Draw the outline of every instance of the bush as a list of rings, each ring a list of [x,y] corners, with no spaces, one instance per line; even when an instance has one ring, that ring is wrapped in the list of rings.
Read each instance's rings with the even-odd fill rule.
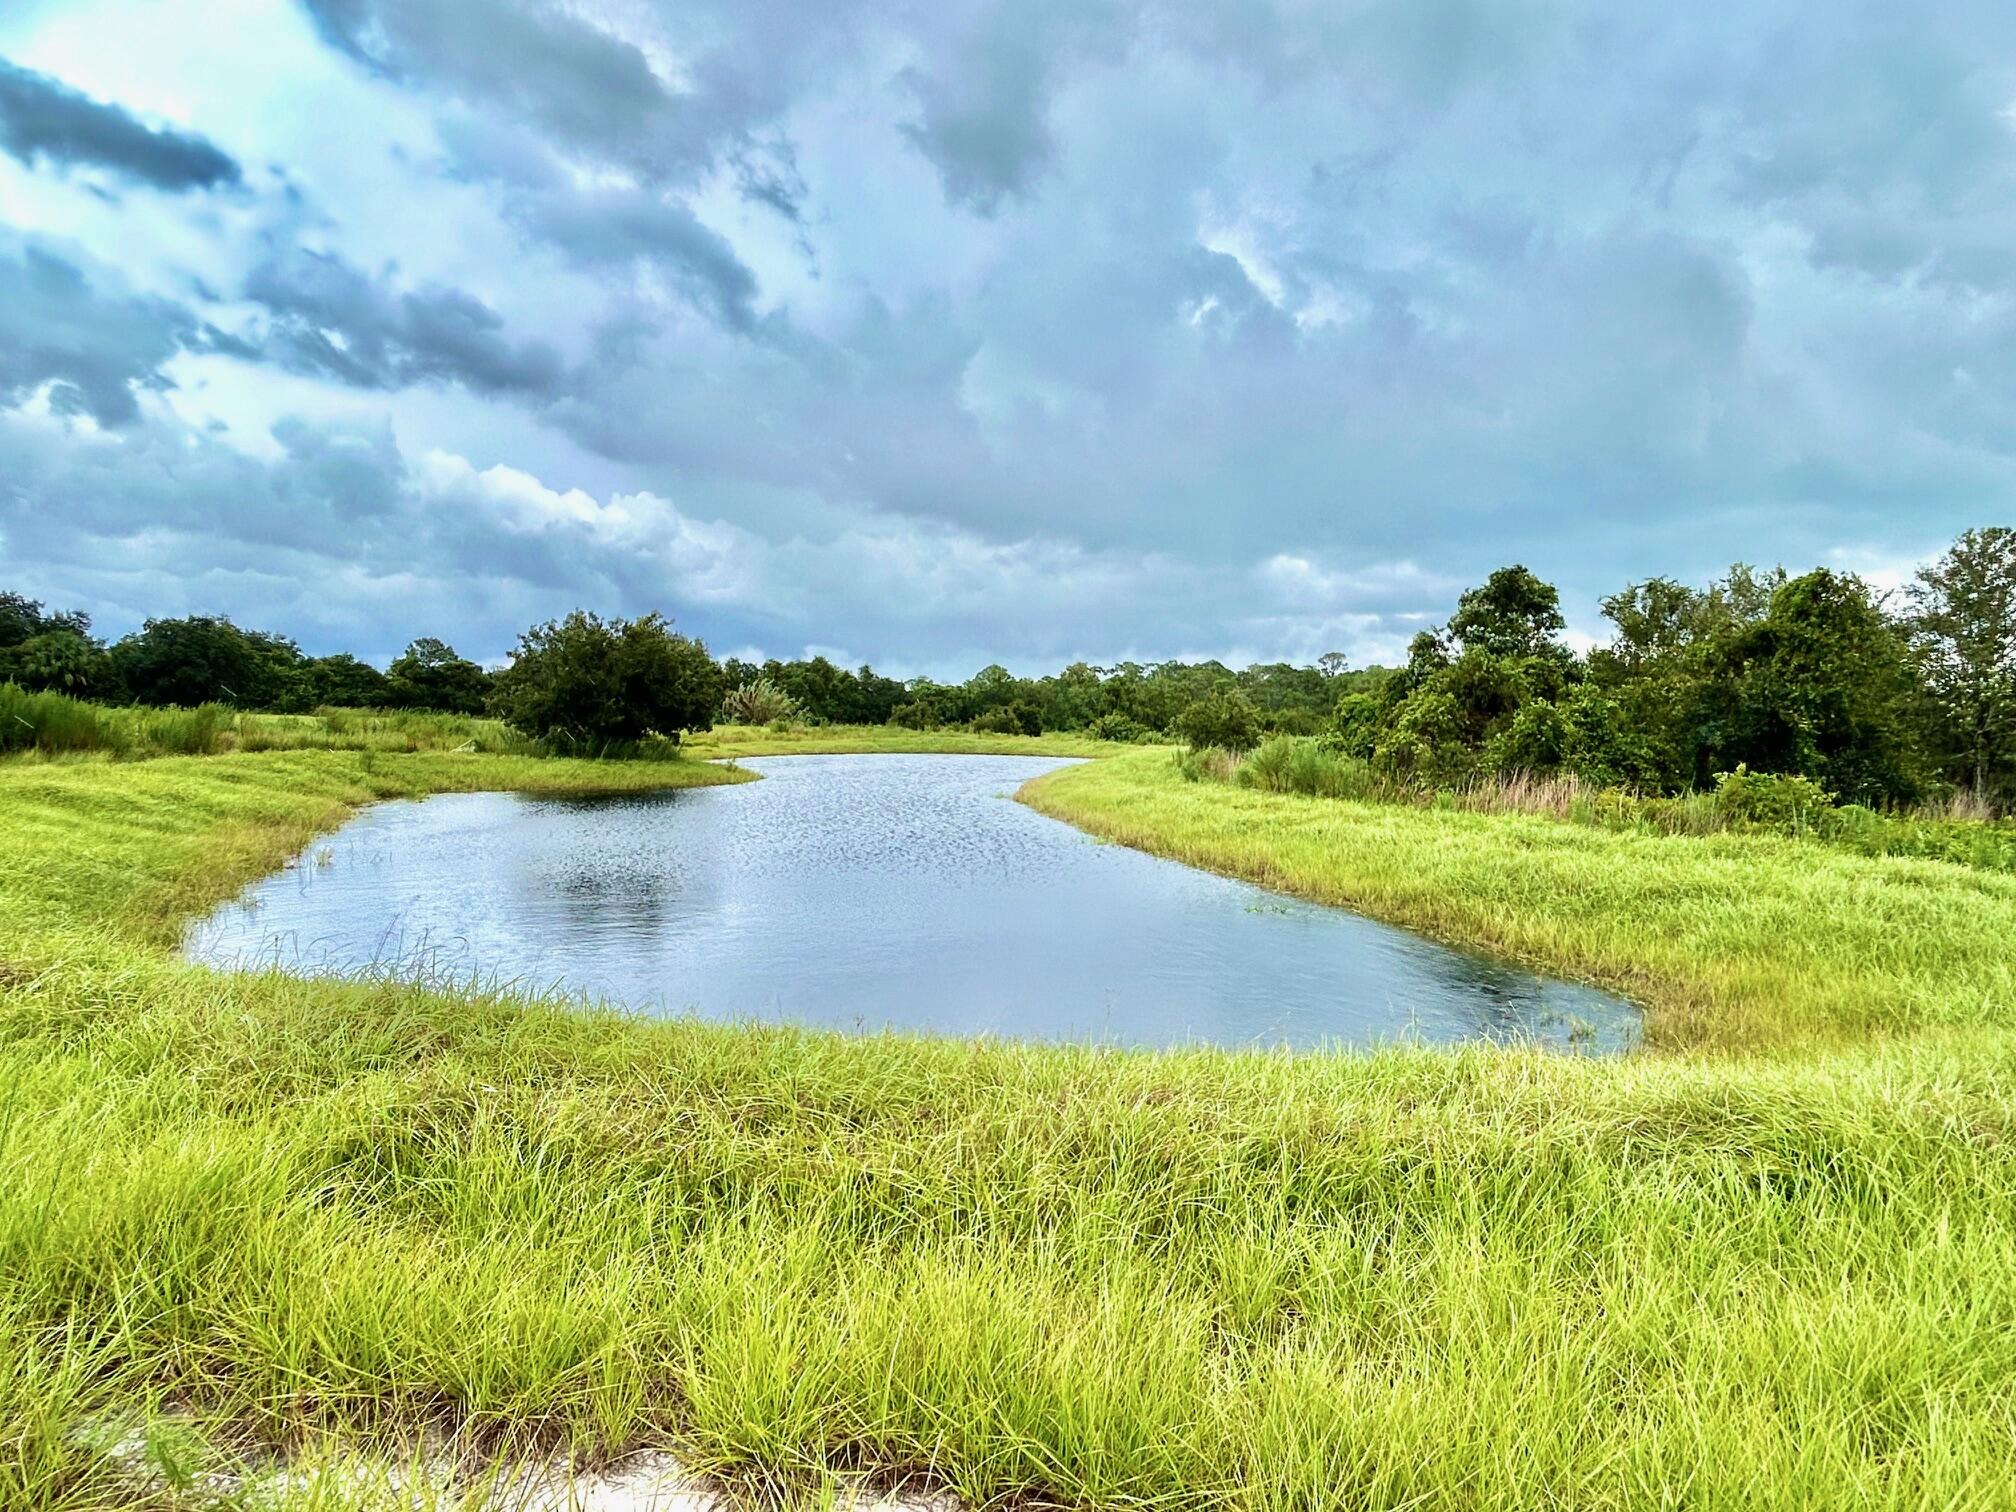
[[[987,711],[972,720],[968,726],[973,732],[1033,736],[1042,734],[1041,718],[1037,711],[1026,704],[1020,702]]]
[[[1368,692],[1349,693],[1339,700],[1332,721],[1332,732],[1329,738],[1333,746],[1344,754],[1370,760],[1377,746],[1379,729],[1385,710],[1385,703],[1378,697]]]
[[[1232,753],[1221,749],[1192,747],[1178,752],[1175,758],[1176,767],[1183,780],[1193,782],[1207,781],[1230,782],[1238,766],[1238,757]]]
[[[1086,733],[1093,738],[1116,742],[1139,743],[1153,738],[1154,733],[1145,726],[1127,715],[1120,713],[1106,713],[1094,719],[1087,728]]]
[[[722,700],[721,718],[726,722],[753,726],[793,720],[800,712],[797,703],[776,683],[767,677],[759,676],[755,680],[729,690]]]
[[[1381,775],[1431,788],[1458,784],[1471,778],[1476,756],[1465,740],[1466,731],[1462,712],[1448,691],[1426,686],[1408,695],[1382,733],[1372,761]]]
[[[936,727],[937,722],[928,706],[918,701],[896,705],[889,714],[887,722],[890,726],[914,730],[924,730]]]
[[[1240,785],[1264,791],[1334,798],[1364,799],[1373,795],[1375,786],[1369,764],[1338,752],[1315,739],[1283,736],[1270,739],[1255,750],[1237,769],[1234,780]]]
[[[562,749],[608,754],[653,735],[675,744],[683,732],[708,729],[722,698],[722,674],[702,642],[672,633],[668,622],[655,613],[631,621],[609,620],[578,610],[565,619],[534,627],[522,636],[510,667],[496,679],[496,709],[510,725]]]
[[[1259,742],[1261,730],[1259,713],[1241,693],[1219,691],[1190,703],[1176,718],[1176,731],[1192,750],[1216,749],[1237,754],[1253,749]]]
[[[1523,705],[1485,745],[1481,764],[1486,771],[1506,776],[1517,773],[1548,774],[1560,769],[1569,739],[1569,725],[1561,710],[1551,702],[1536,699]]]
[[[1314,736],[1322,732],[1324,721],[1315,711],[1299,706],[1262,711],[1260,718],[1263,731],[1270,736]]]
[[[393,701],[392,684],[385,673],[351,655],[345,653],[311,659],[302,667],[300,680],[304,699],[308,707],[337,706],[352,708],[388,707]]]
[[[1734,772],[1717,774],[1714,796],[1717,812],[1727,821],[1795,832],[1812,828],[1816,821],[1833,808],[1835,797],[1814,780],[1805,776],[1752,773],[1741,763]]]

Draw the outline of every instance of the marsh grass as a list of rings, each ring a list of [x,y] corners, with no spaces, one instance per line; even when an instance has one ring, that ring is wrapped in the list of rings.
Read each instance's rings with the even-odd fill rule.
[[[1153,1054],[640,1021],[515,996],[193,970],[167,953],[183,922],[372,798],[476,785],[583,789],[736,778],[722,767],[374,752],[301,752],[0,771],[0,1507],[97,1509],[140,1499],[104,1425],[139,1422],[154,1507],[205,1506],[204,1468],[260,1451],[316,1462],[338,1441],[387,1461],[445,1443],[477,1478],[529,1453],[598,1462],[652,1445],[746,1493],[816,1505],[841,1475],[947,1488],[976,1505],[1226,1508],[2004,1507],[2016,1427],[2016,1075],[2007,949],[2016,882],[1952,866],[1841,855],[1766,836],[1632,836],[1530,816],[1403,808],[1183,782],[1163,752],[1127,755],[1041,778],[1029,798],[1098,832],[1572,968],[1599,963],[1663,1003],[1669,1053],[1600,1060],[1485,1047],[1344,1056],[1186,1050]],[[266,1505],[366,1505],[296,1487]]]
[[[1916,808],[1883,813],[1854,805],[1836,806],[1818,784],[1806,779],[1739,772],[1722,777],[1715,791],[1670,796],[1649,796],[1589,782],[1571,773],[1541,774],[1526,772],[1481,776],[1454,787],[1433,788],[1379,773],[1371,764],[1310,737],[1275,737],[1245,755],[1210,749],[1178,752],[1175,767],[1184,780],[1221,782],[1265,792],[1368,801],[1463,812],[1531,816],[1628,832],[1659,835],[1768,834],[1820,842],[1866,856],[1920,857],[2016,874],[2016,821],[1995,818],[1985,806],[1965,797]]]

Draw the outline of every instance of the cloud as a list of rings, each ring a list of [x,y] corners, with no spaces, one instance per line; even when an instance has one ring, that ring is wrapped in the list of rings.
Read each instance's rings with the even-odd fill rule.
[[[57,80],[0,58],[0,148],[26,164],[47,163],[59,168],[98,167],[133,181],[174,193],[236,184],[242,179],[239,164],[204,137],[167,128],[147,126],[116,105],[99,102]]]
[[[47,386],[50,407],[60,413],[86,415],[102,427],[130,425],[140,414],[136,391],[171,387],[161,368],[177,351],[202,339],[202,326],[188,310],[163,299],[99,292],[78,264],[31,240],[9,249],[0,237],[0,407],[17,406]]]
[[[682,607],[728,645],[821,643],[916,665],[1072,655],[1385,653],[1493,568],[1518,559],[1561,585],[1576,630],[1600,634],[1599,596],[1653,572],[1703,580],[1736,555],[1768,562],[1903,561],[2007,512],[2016,491],[2016,135],[2015,10],[1970,0],[1924,15],[1848,0],[1817,31],[1789,0],[1680,9],[1266,0],[801,4],[786,0],[215,0],[225,44],[203,46],[135,0],[73,0],[0,17],[0,46],[26,66],[177,120],[187,100],[248,165],[237,193],[103,197],[91,173],[41,173],[0,157],[0,198],[21,234],[0,248],[0,396],[53,496],[94,501],[10,530],[7,558],[52,593],[162,539],[154,588],[289,612],[280,582],[409,583],[454,636],[487,646],[535,609]]]
[[[857,654],[906,669],[961,676],[998,657],[1031,669],[1092,655],[1156,656],[1173,643],[1209,655],[1255,627],[1237,617],[1241,588],[1168,558],[1101,551],[1042,536],[998,541],[956,528],[867,513],[841,517],[821,532],[758,532],[645,491],[598,493],[550,485],[534,473],[437,449],[409,459],[385,426],[282,420],[266,458],[153,417],[117,434],[74,435],[59,416],[0,415],[0,538],[13,558],[41,565],[26,586],[83,604],[115,634],[158,612],[221,612],[296,636],[312,649],[353,649],[384,659],[416,634],[442,633],[475,656],[499,656],[524,625],[582,605],[625,615],[663,609],[712,642],[791,654],[843,627]],[[1320,638],[1358,650],[1378,642],[1387,608],[1332,616]],[[1405,582],[1412,569],[1370,566],[1370,580]]]
[[[512,213],[521,225],[566,253],[576,264],[625,272],[641,265],[663,275],[687,300],[731,330],[746,333],[756,327],[756,279],[721,235],[702,224],[690,209],[675,200],[633,192],[557,187],[520,198]]]
[[[302,0],[319,34],[350,57],[391,79],[414,83],[516,118],[527,119],[565,139],[646,163],[652,158],[650,122],[672,112],[673,98],[638,47],[566,10],[509,0]]]
[[[392,389],[418,383],[458,383],[489,394],[552,395],[562,383],[563,367],[558,352],[542,342],[514,344],[504,336],[501,316],[465,291],[433,285],[396,293],[335,255],[296,248],[268,258],[252,270],[244,294],[264,308],[271,322],[264,341],[265,353],[295,371],[323,376],[354,387]]]

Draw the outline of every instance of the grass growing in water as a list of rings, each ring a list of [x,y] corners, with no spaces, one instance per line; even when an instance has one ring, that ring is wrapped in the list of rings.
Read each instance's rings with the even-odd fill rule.
[[[107,1410],[175,1399],[196,1414],[194,1439],[162,1449],[187,1469],[243,1437],[294,1444],[324,1428],[391,1441],[433,1423],[480,1460],[529,1444],[601,1455],[652,1442],[749,1485],[814,1489],[832,1467],[926,1475],[972,1499],[1159,1508],[2005,1506],[2016,1394],[2016,1072],[2009,986],[1977,945],[2016,909],[2006,880],[1940,865],[1843,857],[1819,894],[1804,888],[1813,849],[1755,837],[1631,837],[1519,818],[1332,804],[1182,782],[1156,752],[1043,778],[1031,797],[1098,830],[1312,891],[1360,882],[1327,852],[1367,852],[1368,875],[1445,903],[1445,933],[1533,913],[1532,957],[1569,967],[1590,938],[1626,949],[1604,912],[1656,908],[1641,936],[1757,893],[1814,958],[1839,916],[1925,896],[1924,934],[1857,956],[1801,998],[1787,977],[1739,970],[1757,937],[1724,924],[1629,958],[1645,980],[1726,953],[1725,1018],[1667,1016],[1669,1036],[1709,1048],[1763,1038],[1773,1049],[1594,1061],[1495,1049],[1295,1057],[1198,1051],[1151,1055],[643,1023],[490,997],[194,971],[164,953],[181,919],[279,859],[364,797],[452,786],[597,786],[730,777],[722,769],[312,752],[0,772],[0,1506],[86,1508],[116,1503],[127,1485],[88,1429]],[[1837,1004],[1855,971],[1875,979],[1867,995]]]

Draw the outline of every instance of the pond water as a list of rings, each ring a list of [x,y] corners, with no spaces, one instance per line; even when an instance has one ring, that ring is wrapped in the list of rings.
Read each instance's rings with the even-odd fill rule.
[[[205,963],[348,975],[377,972],[558,990],[656,1013],[1150,1047],[1192,1042],[1253,1046],[1538,1039],[1590,1049],[1619,1049],[1636,1035],[1632,1006],[1590,988],[1551,980],[1387,926],[1098,841],[1011,800],[1020,783],[1066,762],[1016,757],[874,755],[753,759],[762,782],[597,800],[468,793],[377,805],[189,932],[186,953]]]

